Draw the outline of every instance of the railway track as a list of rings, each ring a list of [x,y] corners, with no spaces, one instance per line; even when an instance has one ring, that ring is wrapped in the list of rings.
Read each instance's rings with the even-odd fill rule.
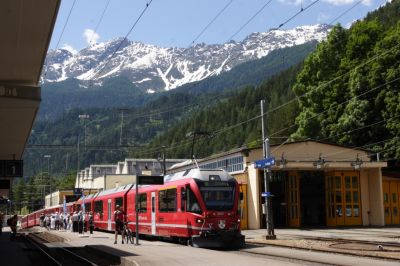
[[[92,253],[84,247],[80,248],[69,248],[58,246],[52,246],[46,245],[47,241],[35,234],[27,234],[23,236],[23,241],[29,250],[34,251],[41,254],[41,256],[35,255],[35,261],[34,265],[44,265],[42,266],[51,265],[66,265],[83,266],[92,265],[90,266],[99,265],[119,265],[118,261],[111,261],[107,258],[102,257]]]

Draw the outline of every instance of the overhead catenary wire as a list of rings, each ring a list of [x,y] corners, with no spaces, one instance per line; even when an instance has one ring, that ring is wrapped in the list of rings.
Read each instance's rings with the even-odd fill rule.
[[[328,23],[326,24],[332,26],[333,26],[333,23],[340,19],[342,17],[357,6],[364,1],[362,0],[359,1],[355,3],[357,4],[355,4],[349,8],[347,9],[332,20]],[[284,63],[284,55],[282,55],[283,59],[283,65]],[[304,49],[303,48],[301,52],[306,50]],[[279,51],[281,52],[282,50],[280,49]],[[383,0],[386,1],[388,0]]]
[[[364,1],[365,0],[361,0],[357,2],[349,8],[340,14],[329,23],[329,25],[331,25],[342,17],[353,9]]]
[[[303,12],[321,0],[315,0],[315,1],[311,3],[307,6],[304,8],[301,7],[300,11],[299,11],[291,17],[284,22],[279,25],[278,28],[281,28],[282,27],[296,17],[301,13]]]
[[[101,23],[107,10],[110,3],[110,0],[107,0],[106,5],[104,7],[100,16],[100,18],[95,27],[94,31],[93,31],[88,43],[90,44],[88,45],[90,45],[95,34],[96,34]]]
[[[54,53],[51,59],[53,58],[58,48],[62,38],[64,34],[64,32],[69,21],[71,15],[76,3],[76,0],[74,0],[67,16],[67,18],[64,24],[58,40],[56,46],[54,50]],[[44,80],[48,72],[48,68],[46,68],[46,70],[43,76],[43,78]]]
[[[194,39],[189,45],[190,46],[194,44],[202,35],[215,21],[228,7],[232,4],[233,0],[230,0],[217,14],[202,30]]]
[[[226,42],[232,41],[234,37],[245,27],[260,13],[273,1],[271,0],[270,0],[266,2],[262,7],[258,9],[256,13],[251,16],[239,29],[230,37],[229,38]]]
[[[384,86],[388,85],[396,81],[400,80],[400,77],[399,77],[395,79],[379,85],[373,88],[358,95],[352,97],[340,103],[329,107],[329,108],[306,119],[305,121],[309,121],[331,110],[332,108],[337,107],[350,102],[352,100],[356,99],[372,92],[383,87]],[[290,126],[279,130],[271,134],[271,136],[273,136],[296,126],[296,124],[294,124]]]
[[[151,4],[153,0],[150,0],[150,1],[146,3],[146,5],[142,11],[129,30],[124,37],[119,43],[113,52],[107,59],[106,63],[101,67],[99,71],[95,72],[94,73],[92,77],[90,77],[90,80],[92,80],[99,76],[105,68],[111,61],[111,60],[119,50],[122,46],[122,45],[127,39],[127,38],[131,33],[143,16]]]

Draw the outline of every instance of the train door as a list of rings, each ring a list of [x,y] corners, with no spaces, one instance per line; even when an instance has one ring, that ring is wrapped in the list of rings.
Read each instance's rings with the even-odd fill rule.
[[[239,218],[241,219],[240,226],[241,229],[246,229],[248,228],[247,211],[247,185],[245,184],[240,184],[239,186],[240,192],[244,196],[240,199],[239,200],[239,208],[241,217]]]
[[[155,199],[156,193],[155,192],[151,192],[151,231],[152,235],[156,235],[156,216],[155,203]]]
[[[300,195],[299,176],[297,172],[289,172],[287,182],[287,190],[286,188],[287,194],[286,192],[287,198],[287,210],[288,226],[291,227],[300,227]]]
[[[108,199],[107,205],[108,217],[108,225],[107,230],[110,231],[112,230],[112,208],[111,210],[112,206],[112,199]]]

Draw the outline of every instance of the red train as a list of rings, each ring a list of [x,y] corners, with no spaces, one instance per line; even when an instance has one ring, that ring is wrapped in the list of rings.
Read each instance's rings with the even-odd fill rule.
[[[149,185],[140,187],[138,204],[139,218],[139,233],[157,237],[166,237],[185,242],[197,247],[242,247],[245,239],[240,230],[240,216],[238,205],[240,199],[239,186],[235,179],[223,170],[190,169],[186,171],[164,176],[164,185]],[[134,233],[136,229],[135,208],[135,185],[127,185],[122,187],[96,193],[82,198],[68,206],[68,211],[79,210],[84,206],[86,212],[93,211],[95,229],[110,231],[114,230],[115,225],[113,215],[116,205],[121,205],[127,216],[127,223]],[[43,210],[39,210],[24,217],[22,223],[23,227],[28,227],[39,224],[39,217]],[[57,206],[44,211],[52,213],[56,211],[63,212],[62,206]]]

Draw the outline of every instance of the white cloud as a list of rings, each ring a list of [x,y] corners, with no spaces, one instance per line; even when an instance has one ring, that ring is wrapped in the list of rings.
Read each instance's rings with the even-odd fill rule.
[[[325,0],[323,1],[336,6],[352,4],[356,2],[358,0]],[[367,6],[371,6],[372,4],[372,0],[363,0],[362,3],[363,5]]]
[[[293,5],[297,6],[301,4],[303,1],[301,0],[278,0],[281,2],[289,5]]]
[[[72,54],[76,54],[78,51],[74,49],[71,45],[67,44],[65,44],[60,48],[66,50],[72,53]]]
[[[91,29],[85,29],[82,36],[86,39],[86,43],[89,45],[91,45],[97,43],[97,42],[100,37],[100,35],[95,32]]]

